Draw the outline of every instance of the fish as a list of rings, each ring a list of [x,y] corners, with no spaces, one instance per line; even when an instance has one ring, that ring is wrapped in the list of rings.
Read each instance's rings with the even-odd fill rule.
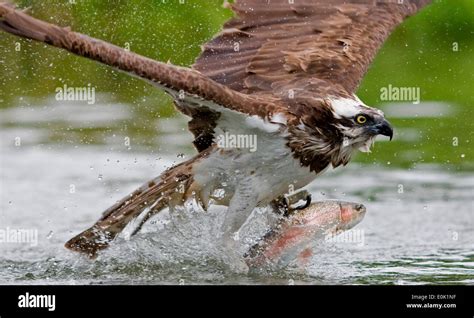
[[[329,235],[336,235],[352,228],[361,222],[364,217],[366,212],[366,208],[363,204],[351,202],[332,200],[312,202],[308,207],[290,212],[288,216],[280,218],[278,222],[255,244],[245,253],[244,258],[249,268],[262,268],[268,266],[273,266],[284,267],[295,261],[300,265],[307,264],[312,255],[312,249],[311,245],[318,240],[322,240]]]

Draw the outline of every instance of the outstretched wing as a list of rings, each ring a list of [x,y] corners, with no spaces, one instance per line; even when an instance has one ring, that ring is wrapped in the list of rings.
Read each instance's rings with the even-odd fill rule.
[[[66,50],[77,55],[92,59],[152,82],[167,91],[176,99],[186,100],[189,107],[203,107],[218,112],[225,110],[247,115],[259,115],[265,112],[265,102],[235,91],[206,77],[194,70],[159,62],[139,55],[104,41],[87,36],[34,18],[6,3],[0,2],[0,28],[7,32],[23,37],[46,43]]]
[[[244,122],[247,114],[268,119],[273,113],[291,111],[291,105],[284,106],[280,100],[282,94],[293,88],[301,88],[315,96],[327,96],[329,88],[331,95],[347,95],[354,91],[378,49],[394,27],[431,0],[236,0],[232,7],[238,16],[227,23],[223,32],[207,44],[194,66],[195,71],[158,62],[130,52],[106,42],[32,18],[4,3],[0,3],[0,28],[10,33],[50,44],[67,50],[78,55],[99,61],[153,82],[175,97],[177,108],[192,118],[188,126],[195,136],[195,145],[200,152],[212,144],[218,120],[224,113],[232,115],[232,121]]]
[[[244,126],[246,119],[249,115],[267,119],[274,113],[284,111],[283,106],[278,103],[278,99],[270,97],[261,97],[252,96],[235,91],[224,85],[216,82],[197,71],[159,62],[139,55],[104,41],[87,36],[34,18],[6,3],[0,2],[0,29],[15,35],[42,42],[64,49],[77,55],[92,59],[152,82],[173,96],[178,107],[182,112],[192,117],[190,124],[190,130],[194,133],[196,138],[194,142],[199,151],[207,149],[213,142],[214,129],[217,125],[218,119],[223,117],[232,118],[221,122],[234,124],[238,126]],[[227,127],[219,127],[223,130],[227,130]]]
[[[240,92],[251,93],[267,91],[277,91],[286,86],[317,79],[328,82],[349,94],[354,93],[374,56],[391,31],[407,17],[414,14],[432,0],[237,0],[231,6],[237,16],[225,24],[224,29],[219,35],[204,46],[203,51],[193,67],[213,80]]]

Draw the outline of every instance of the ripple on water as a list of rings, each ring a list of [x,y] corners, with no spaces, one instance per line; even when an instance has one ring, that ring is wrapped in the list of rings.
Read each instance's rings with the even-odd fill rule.
[[[84,147],[80,149],[50,150],[39,147],[26,147],[20,150],[5,146],[2,153],[2,164],[10,168],[0,170],[2,180],[10,186],[3,188],[0,203],[0,223],[2,227],[19,228],[30,228],[38,230],[38,246],[0,244],[0,283],[46,284],[50,283],[65,284],[194,284],[199,283],[218,284],[231,283],[252,284],[256,283],[281,284],[449,284],[474,284],[473,223],[472,195],[474,175],[467,173],[461,174],[451,173],[437,169],[420,167],[409,171],[398,169],[385,170],[371,166],[353,165],[341,172],[329,172],[308,188],[316,200],[334,198],[362,202],[369,208],[365,219],[355,228],[364,232],[364,245],[322,242],[316,246],[315,254],[308,267],[303,271],[293,268],[283,270],[256,272],[246,275],[235,274],[220,260],[215,231],[222,213],[218,211],[188,215],[176,226],[172,223],[160,229],[161,223],[149,224],[140,235],[129,241],[122,238],[95,261],[91,262],[65,250],[63,244],[69,238],[91,224],[102,211],[152,175],[157,175],[178,158],[174,155],[157,160],[154,155],[122,152],[109,152],[97,147]],[[398,184],[404,184],[404,193],[398,193]],[[75,192],[69,192],[73,184]],[[98,180],[99,173],[104,180]]]

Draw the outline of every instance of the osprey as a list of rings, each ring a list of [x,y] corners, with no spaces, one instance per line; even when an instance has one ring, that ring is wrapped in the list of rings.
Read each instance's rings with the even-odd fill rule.
[[[152,216],[166,207],[182,206],[189,200],[196,200],[205,210],[210,202],[228,207],[222,229],[224,246],[237,258],[238,232],[254,208],[278,202],[287,193],[307,185],[326,169],[347,164],[356,150],[368,152],[377,135],[393,136],[393,129],[380,110],[365,105],[354,93],[377,51],[393,29],[405,19],[425,6],[429,0],[237,0],[229,6],[237,15],[226,23],[222,32],[204,46],[203,51],[192,68],[184,68],[151,60],[105,42],[33,18],[7,4],[0,4],[0,28],[13,34],[43,42],[100,62],[140,77],[163,89],[173,97],[178,110],[191,117],[189,128],[195,137],[194,144],[199,153],[191,159],[175,166],[142,186],[105,211],[102,217],[89,229],[79,234],[66,243],[66,247],[94,256],[119,234],[130,221],[139,217],[140,221],[134,233]],[[243,147],[222,147],[216,140],[222,136],[256,136],[256,146],[254,150]]]

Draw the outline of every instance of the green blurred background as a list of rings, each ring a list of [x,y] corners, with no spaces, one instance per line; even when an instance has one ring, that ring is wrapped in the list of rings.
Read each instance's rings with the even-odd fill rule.
[[[416,16],[409,19],[395,31],[380,52],[358,91],[358,95],[366,104],[384,108],[379,89],[391,85],[401,87],[420,87],[422,101],[441,101],[446,103],[444,115],[428,117],[422,115],[389,117],[400,137],[391,142],[378,143],[371,155],[359,154],[356,161],[386,166],[411,167],[420,163],[434,163],[451,170],[474,170],[473,128],[474,84],[474,0],[439,0]],[[84,87],[89,83],[96,87],[96,93],[103,92],[111,96],[111,103],[128,103],[134,116],[107,127],[78,128],[38,123],[50,130],[49,139],[44,142],[59,143],[74,139],[76,144],[104,144],[107,136],[117,131],[135,139],[144,152],[156,146],[154,137],[157,133],[155,121],[177,115],[168,96],[146,83],[98,64],[45,45],[23,40],[2,32],[0,36],[0,108],[7,108],[37,105],[54,95],[55,89],[64,85]],[[200,45],[212,37],[233,14],[222,6],[223,0],[187,0],[181,5],[178,0],[128,1],[83,0],[67,1],[31,1],[17,1],[19,7],[30,7],[30,13],[34,16],[113,43],[120,46],[129,45],[132,51],[158,60],[186,66],[191,65],[200,52]],[[3,126],[14,127],[17,123],[10,121]],[[15,51],[18,41],[22,50]],[[458,140],[457,146],[453,145],[453,137]],[[409,131],[411,138],[402,138]],[[459,50],[453,50],[455,42]],[[422,103],[419,107],[431,107]]]

